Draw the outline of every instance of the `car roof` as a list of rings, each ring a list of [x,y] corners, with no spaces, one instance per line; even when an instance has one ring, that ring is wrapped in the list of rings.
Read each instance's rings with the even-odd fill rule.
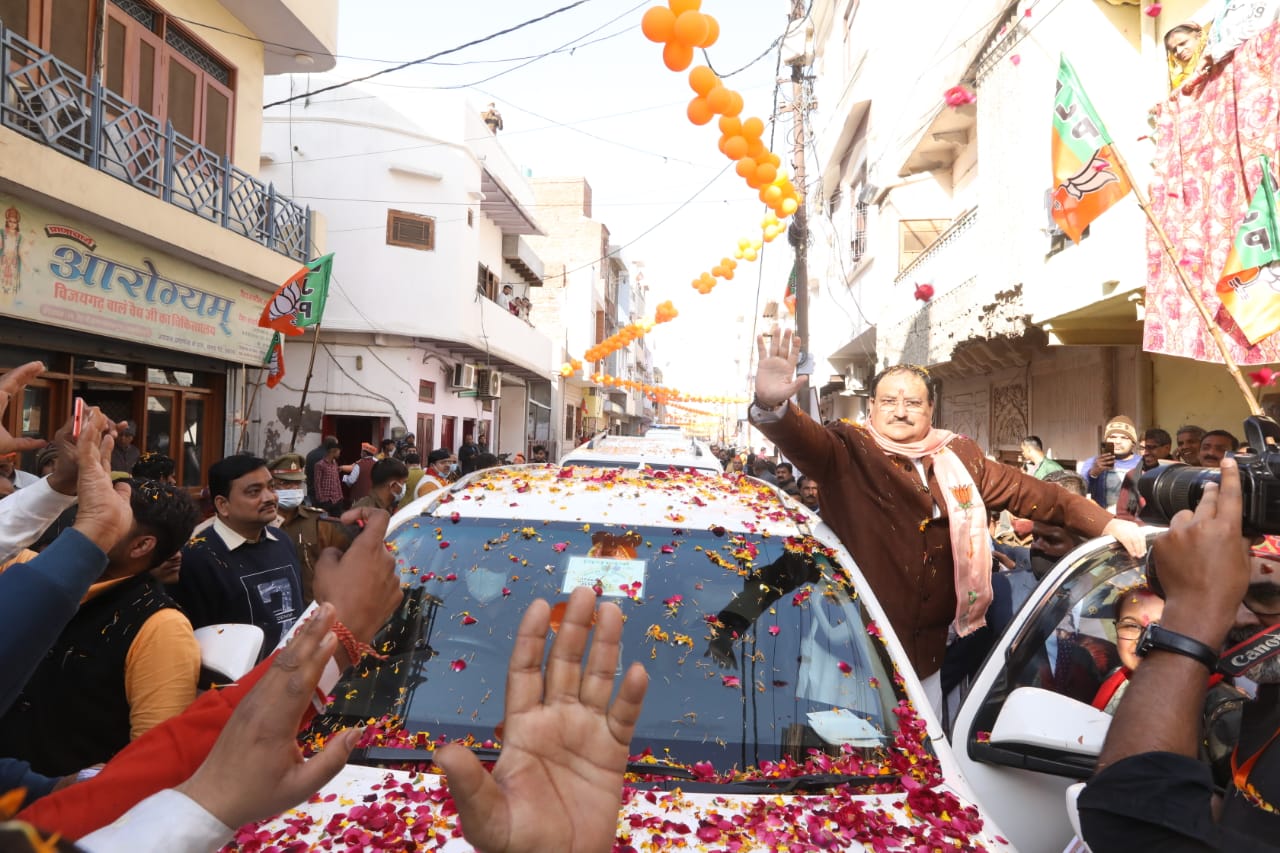
[[[704,444],[674,433],[666,436],[601,436],[571,451],[562,458],[561,465],[582,464],[603,465],[614,464],[630,467],[638,465],[689,467],[717,473],[722,470],[719,461]]]
[[[426,515],[436,517],[518,519],[701,529],[721,527],[731,530],[786,536],[808,531],[814,517],[775,488],[753,478],[710,475],[693,470],[562,467],[550,465],[525,465],[490,468],[478,471],[451,486],[416,500],[393,517],[392,528]]]

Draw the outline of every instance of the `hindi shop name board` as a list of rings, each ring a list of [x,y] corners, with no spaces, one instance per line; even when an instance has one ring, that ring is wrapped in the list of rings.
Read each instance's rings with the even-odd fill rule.
[[[36,206],[0,195],[0,206],[4,211],[0,240],[0,315],[246,364],[261,364],[273,333],[256,325],[269,294],[241,285],[171,256],[147,256],[145,248],[114,235],[99,233]]]

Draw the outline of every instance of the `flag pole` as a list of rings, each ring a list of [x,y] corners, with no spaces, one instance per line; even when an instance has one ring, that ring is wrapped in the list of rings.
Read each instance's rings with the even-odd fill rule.
[[[255,384],[244,412],[244,422],[242,426],[242,432],[237,447],[237,453],[244,452],[247,443],[249,426],[251,419],[251,414],[259,392],[263,384],[263,373],[266,367],[260,367],[259,378],[258,382]]]
[[[1112,145],[1111,150],[1117,165],[1125,175],[1137,201],[1157,235],[1185,291],[1193,302],[1215,342],[1226,367],[1245,398],[1251,415],[1264,415],[1263,410],[1232,355],[1220,328],[1213,320],[1198,290],[1194,287],[1180,262],[1166,233],[1155,217],[1144,194],[1117,147]]]
[[[290,454],[294,452],[297,438],[301,423],[308,393],[318,345],[318,341],[321,323],[315,323],[314,328],[314,334],[307,374],[291,437],[289,449]]]

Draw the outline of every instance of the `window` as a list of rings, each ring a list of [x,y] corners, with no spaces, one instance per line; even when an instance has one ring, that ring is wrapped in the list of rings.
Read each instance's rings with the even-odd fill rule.
[[[568,441],[573,441],[577,433],[576,426],[576,417],[578,410],[573,404],[566,404],[565,409],[564,432],[564,439]]]
[[[428,380],[420,380],[418,396],[420,402],[427,403],[435,403],[436,383]]]
[[[492,301],[497,301],[498,297],[500,282],[499,276],[494,273],[484,264],[478,264],[476,291],[479,295]]]
[[[387,216],[386,241],[387,245],[418,249],[424,251],[434,251],[435,218],[389,208]]]
[[[157,118],[171,122],[177,132],[220,156],[230,156],[232,150],[235,76],[234,68],[166,15],[137,0],[111,0],[106,4],[103,49],[104,83],[110,91]]]
[[[923,219],[919,220],[900,220],[899,272],[904,271],[917,257],[925,252],[951,224],[951,219]]]
[[[870,208],[870,203],[862,200],[861,187],[852,208],[852,222],[850,255],[852,264],[855,268],[862,261],[866,254],[867,244],[868,220]]]
[[[6,27],[56,57],[64,63],[88,77],[91,66],[94,24],[94,0],[0,0],[0,18]]]

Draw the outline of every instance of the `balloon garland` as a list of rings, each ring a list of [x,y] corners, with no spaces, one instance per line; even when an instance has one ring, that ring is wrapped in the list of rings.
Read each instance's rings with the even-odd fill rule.
[[[699,66],[689,71],[688,82],[695,94],[687,109],[687,118],[696,125],[706,125],[719,114],[719,150],[735,163],[735,171],[749,187],[758,191],[760,200],[771,209],[762,220],[760,239],[741,238],[734,252],[692,280],[691,286],[703,295],[710,293],[719,280],[733,281],[739,262],[756,262],[765,243],[774,240],[787,229],[783,221],[797,211],[801,199],[789,176],[781,170],[781,158],[767,148],[763,140],[765,121],[758,117],[740,118],[746,102],[741,94],[725,86],[721,78],[708,66]],[[695,49],[711,47],[719,39],[720,29],[717,19],[700,11],[702,0],[669,0],[666,6],[650,7],[641,20],[642,34],[651,41],[663,44],[663,61],[669,70],[683,73],[692,63]],[[671,300],[659,305],[653,320],[632,323],[585,351],[582,359],[570,358],[558,371],[565,378],[579,372],[596,384],[641,391],[663,404],[678,399],[693,402],[739,403],[747,400],[723,397],[692,397],[675,390],[619,378],[597,372],[589,374],[586,365],[595,364],[647,334],[657,325],[673,320],[679,315]]]
[[[686,109],[687,118],[695,125],[706,125],[719,114],[719,150],[736,164],[735,171],[769,208],[770,212],[761,223],[762,239],[742,238],[732,258],[724,257],[719,263],[692,280],[691,286],[701,294],[708,294],[720,280],[733,280],[738,261],[755,262],[764,242],[770,242],[786,230],[782,221],[796,212],[801,200],[788,175],[781,170],[781,158],[767,148],[763,140],[765,122],[758,117],[740,118],[745,103],[741,94],[725,86],[722,80],[710,67],[699,65],[689,71],[688,82],[695,95]],[[700,11],[701,0],[668,0],[668,5],[651,7],[642,18],[641,29],[646,38],[656,43],[664,43],[663,61],[670,71],[683,72],[692,62],[694,48],[709,48],[719,38],[720,30],[715,18]]]

